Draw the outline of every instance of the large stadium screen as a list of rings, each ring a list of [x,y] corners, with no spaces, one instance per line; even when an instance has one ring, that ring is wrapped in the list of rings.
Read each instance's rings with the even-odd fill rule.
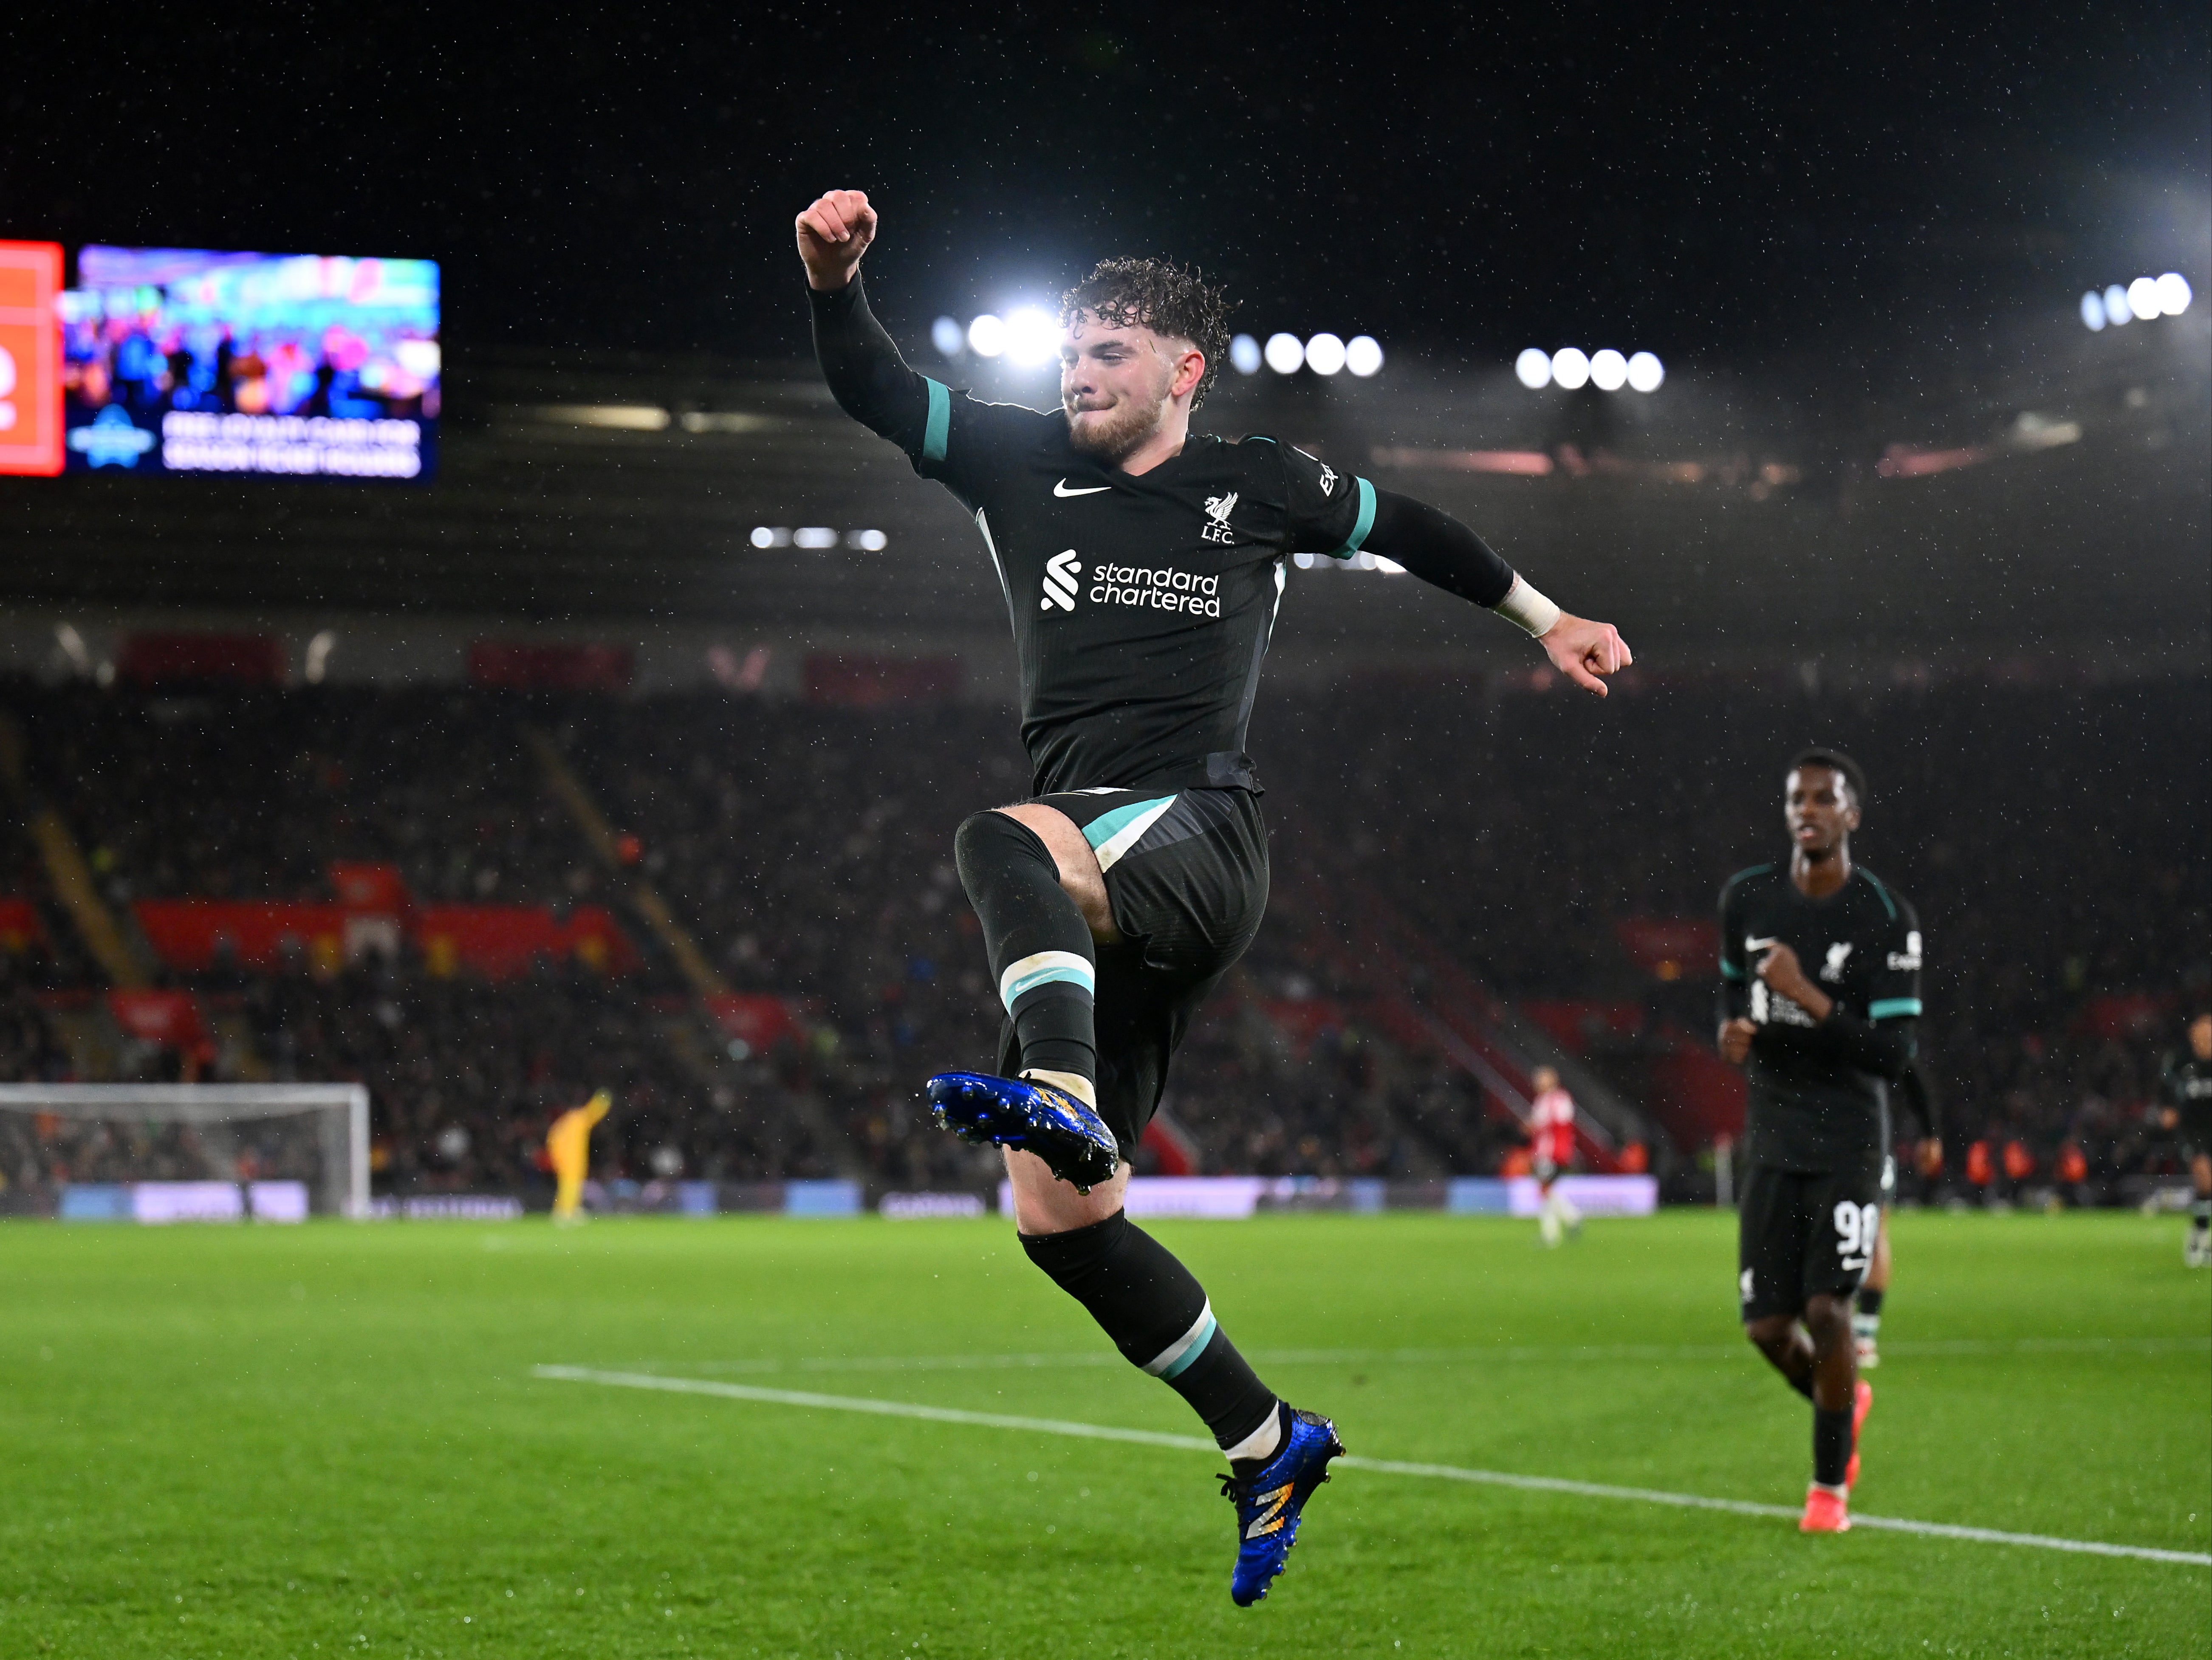
[[[0,241],[0,473],[51,474],[62,471],[58,351],[52,320],[62,268],[62,248],[52,243]]]
[[[419,481],[432,472],[441,394],[439,267],[430,261],[94,246],[81,251],[77,287],[59,295],[65,471],[149,474],[245,474]]]

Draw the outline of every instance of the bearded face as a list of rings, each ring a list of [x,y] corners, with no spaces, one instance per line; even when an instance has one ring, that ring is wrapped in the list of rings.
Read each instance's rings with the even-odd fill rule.
[[[1061,398],[1073,448],[1107,465],[1118,464],[1158,431],[1169,416],[1178,360],[1191,349],[1182,343],[1166,341],[1143,325],[1107,326],[1086,313],[1079,313],[1071,320],[1061,344]]]

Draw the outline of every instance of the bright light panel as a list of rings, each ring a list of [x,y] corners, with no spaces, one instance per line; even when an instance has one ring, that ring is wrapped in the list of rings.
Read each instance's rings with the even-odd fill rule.
[[[1232,367],[1241,374],[1249,375],[1257,372],[1262,365],[1261,350],[1257,340],[1251,335],[1240,333],[1232,339],[1230,347],[1230,357]]]
[[[1532,348],[1522,350],[1516,360],[1515,368],[1517,378],[1523,386],[1532,390],[1540,389],[1549,385],[1552,378],[1552,362],[1549,355],[1538,349]]]
[[[1286,332],[1279,332],[1270,337],[1265,346],[1264,356],[1267,364],[1278,374],[1286,375],[1295,374],[1304,362],[1304,345],[1297,337]]]
[[[1322,332],[1311,337],[1306,343],[1304,351],[1306,365],[1318,374],[1331,377],[1342,370],[1346,364],[1346,350],[1343,339],[1333,333]]]
[[[2115,283],[2104,291],[2103,302],[2108,322],[2114,325],[2124,325],[2132,319],[2133,313],[2126,289]]]
[[[932,324],[931,337],[933,344],[940,356],[949,359],[958,356],[965,344],[965,332],[955,319],[949,316],[940,316]]]
[[[2102,296],[2098,291],[2092,290],[2083,293],[2080,304],[2080,313],[2084,325],[2093,331],[2101,331],[2106,325],[2106,317]]]
[[[2126,291],[2129,306],[2137,318],[2145,320],[2151,320],[2159,316],[2162,308],[2155,280],[2147,276],[2133,280]]]
[[[812,526],[799,528],[793,532],[792,538],[793,544],[802,549],[820,550],[836,547],[838,538],[836,531],[829,527]]]
[[[1015,364],[1032,368],[1057,359],[1060,331],[1056,319],[1039,307],[1030,307],[1016,310],[1006,320],[1006,354]]]
[[[969,347],[981,357],[996,358],[1006,350],[1007,344],[1006,323],[994,314],[986,313],[974,319],[966,332]]]
[[[847,532],[845,538],[846,545],[850,548],[868,551],[881,551],[887,546],[887,536],[878,529],[858,529]]]
[[[1621,353],[1611,349],[1602,349],[1592,356],[1589,366],[1590,380],[1601,390],[1609,392],[1620,390],[1627,381],[1627,362]]]
[[[1627,383],[1632,389],[1643,393],[1654,392],[1663,383],[1665,373],[1662,361],[1650,351],[1638,351],[1629,358],[1626,366]]]
[[[1589,357],[1578,349],[1570,347],[1562,349],[1553,354],[1551,360],[1552,378],[1561,388],[1571,391],[1578,390],[1589,381],[1590,367]]]
[[[752,546],[763,550],[790,545],[793,538],[792,531],[787,527],[757,526],[753,529],[749,538]]]
[[[2184,276],[2178,272],[2168,272],[2156,279],[2155,289],[2160,307],[2166,316],[2179,316],[2186,311],[2193,297],[2190,285]]]
[[[1353,337],[1346,346],[1346,367],[1355,377],[1364,378],[1370,377],[1379,372],[1383,362],[1383,353],[1379,343],[1371,337],[1364,334]]]

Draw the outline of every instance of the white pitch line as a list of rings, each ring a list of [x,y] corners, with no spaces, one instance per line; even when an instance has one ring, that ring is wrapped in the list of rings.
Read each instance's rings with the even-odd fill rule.
[[[1546,1361],[1757,1361],[1756,1352],[1745,1343],[1689,1345],[1491,1345],[1441,1348],[1249,1350],[1254,1363],[1267,1365],[1388,1364],[1416,1365]],[[690,1363],[695,1370],[721,1373],[841,1372],[1114,1368],[1127,1365],[1118,1353],[1103,1349],[1074,1352],[972,1355],[821,1357],[787,1360],[772,1358]],[[1957,1357],[2069,1353],[2130,1355],[2212,1353],[2212,1337],[2152,1337],[2134,1338],[2054,1338],[1892,1341],[1885,1349],[1894,1357],[1930,1356]]]
[[[924,1404],[765,1388],[709,1380],[562,1365],[538,1365],[532,1374],[540,1378],[960,1425],[1134,1444],[1218,1454],[1213,1441],[1190,1436],[931,1406]],[[1800,1511],[1794,1507],[1438,1464],[1346,1456],[1334,1461],[1336,1467],[1607,1499],[1641,1502],[1777,1519],[1796,1519]],[[2140,1547],[1854,1513],[1853,1526],[1933,1537],[2212,1567],[2212,1554]]]

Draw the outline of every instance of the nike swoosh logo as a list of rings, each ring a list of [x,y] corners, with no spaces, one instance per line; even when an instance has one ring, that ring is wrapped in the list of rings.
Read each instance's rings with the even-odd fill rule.
[[[1063,478],[1055,484],[1053,494],[1059,497],[1073,497],[1109,490],[1112,487],[1105,486],[1070,489]]]

